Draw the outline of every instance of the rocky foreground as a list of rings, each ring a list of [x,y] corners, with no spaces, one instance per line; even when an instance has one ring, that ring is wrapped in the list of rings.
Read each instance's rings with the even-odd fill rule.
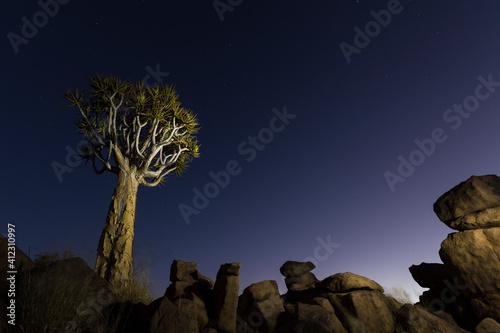
[[[65,276],[68,280],[90,275],[97,291],[95,298],[79,307],[77,315],[89,318],[66,325],[65,332],[86,332],[85,323],[95,319],[96,313],[106,310],[116,321],[113,326],[116,332],[184,333],[189,332],[219,333],[224,332],[291,332],[338,333],[453,332],[500,333],[500,176],[473,176],[441,196],[434,205],[434,210],[440,220],[457,232],[452,233],[442,242],[439,254],[443,263],[423,263],[409,267],[416,283],[429,290],[424,292],[417,305],[406,304],[399,308],[384,294],[384,290],[376,281],[348,272],[335,274],[319,281],[311,271],[316,267],[310,262],[287,261],[280,269],[288,289],[286,294],[280,295],[276,281],[267,280],[249,285],[239,296],[239,263],[222,264],[214,281],[198,272],[196,263],[175,260],[171,265],[170,284],[164,296],[148,304],[117,303],[113,301],[113,288],[94,274],[81,258],[65,259],[44,269],[54,271],[54,276]],[[0,320],[0,332],[11,332],[4,315]],[[25,270],[36,272],[33,263],[27,257],[23,259]],[[5,309],[5,286],[2,286],[1,306]],[[1,251],[4,255],[4,238]]]

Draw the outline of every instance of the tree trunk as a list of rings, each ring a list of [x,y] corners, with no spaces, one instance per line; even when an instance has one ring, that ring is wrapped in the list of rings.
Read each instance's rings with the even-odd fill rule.
[[[113,284],[114,287],[126,287],[132,278],[133,262],[132,253],[133,247],[135,214],[138,182],[135,178],[135,171],[121,169],[118,175],[118,180],[109,209],[105,225],[102,231],[97,251],[97,256],[95,270],[97,274]]]

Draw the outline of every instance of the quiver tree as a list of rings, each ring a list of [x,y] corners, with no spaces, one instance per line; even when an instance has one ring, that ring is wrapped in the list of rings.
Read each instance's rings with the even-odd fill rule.
[[[71,104],[79,110],[79,118],[76,122],[78,130],[85,138],[87,143],[79,148],[82,153],[81,157],[91,163],[96,173],[100,174],[106,171],[117,174],[118,179],[98,246],[95,272],[116,286],[127,284],[132,275],[133,262],[132,256],[137,190],[139,185],[153,187],[163,183],[169,174],[180,174],[185,171],[191,158],[199,156],[199,146],[195,137],[198,130],[196,116],[190,111],[181,107],[176,91],[172,86],[162,85],[152,88],[143,84],[124,82],[115,77],[105,77],[99,75],[89,78],[90,89],[82,92],[69,90],[63,95]]]

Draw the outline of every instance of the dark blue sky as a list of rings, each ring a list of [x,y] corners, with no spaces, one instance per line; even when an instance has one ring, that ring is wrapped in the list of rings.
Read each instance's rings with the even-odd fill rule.
[[[35,2],[19,1],[1,5],[3,40],[1,44],[3,85],[0,107],[3,149],[0,171],[3,176],[1,220],[5,234],[8,222],[15,224],[18,245],[32,256],[43,251],[73,249],[93,267],[96,249],[116,180],[114,174],[96,175],[90,166],[66,159],[82,140],[75,131],[76,110],[64,107],[62,95],[67,88],[87,88],[87,77],[96,73],[111,74],[127,80],[175,84],[183,105],[197,113],[200,123],[201,154],[182,177],[170,178],[163,188],[139,188],[136,217],[135,259],[150,271],[157,295],[164,294],[172,259],[198,262],[199,271],[213,279],[221,263],[241,262],[240,292],[249,284],[267,279],[277,280],[282,292],[286,290],[278,268],[287,260],[315,260],[319,280],[335,273],[349,271],[372,278],[387,288],[400,285],[409,290],[421,290],[412,279],[407,267],[423,262],[439,262],[439,244],[452,231],[437,219],[431,206],[439,196],[471,175],[498,174],[500,163],[500,45],[500,4],[494,0],[442,2],[430,1],[219,1],[233,10],[218,14],[212,1],[130,1],[115,3],[92,1]],[[215,192],[210,174],[226,170],[228,163],[235,170],[227,185]],[[178,205],[194,206],[195,193],[208,189],[208,204],[199,199],[197,213],[183,218]],[[67,172],[57,176],[53,165],[64,165]]]

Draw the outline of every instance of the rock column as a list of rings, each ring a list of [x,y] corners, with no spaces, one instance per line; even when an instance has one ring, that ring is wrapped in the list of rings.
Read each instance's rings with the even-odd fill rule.
[[[239,271],[241,266],[240,263],[229,263],[221,265],[221,266],[217,274],[213,296],[215,311],[215,323],[214,328],[219,331],[235,333],[236,331],[236,324],[239,289]]]

